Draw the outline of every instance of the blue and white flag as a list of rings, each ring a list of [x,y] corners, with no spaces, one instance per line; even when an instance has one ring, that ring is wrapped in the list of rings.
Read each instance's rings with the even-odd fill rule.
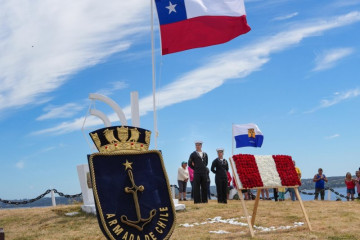
[[[249,124],[233,125],[233,135],[235,139],[236,143],[236,148],[245,147],[261,147],[263,142],[264,137],[262,133],[256,124],[250,123]]]

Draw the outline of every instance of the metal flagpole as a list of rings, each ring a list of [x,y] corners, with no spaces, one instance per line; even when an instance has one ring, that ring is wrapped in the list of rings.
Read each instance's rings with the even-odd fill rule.
[[[153,14],[153,0],[150,0],[151,4],[151,38],[152,56],[152,78],[153,96],[153,109],[154,127],[154,139],[155,149],[157,149],[157,141],[158,133],[157,124],[156,105],[156,88],[155,69],[155,63],[154,44],[154,36],[153,21],[154,23]]]
[[[232,157],[234,154],[234,136],[233,125],[234,125],[232,122],[232,127],[231,132],[232,130]]]

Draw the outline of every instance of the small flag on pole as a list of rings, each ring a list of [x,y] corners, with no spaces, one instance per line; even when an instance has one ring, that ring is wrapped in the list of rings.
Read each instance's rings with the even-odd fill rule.
[[[245,147],[261,147],[263,142],[264,137],[262,133],[256,124],[250,123],[249,124],[235,125],[234,123],[233,128],[233,135],[235,139],[236,144],[236,148]]]
[[[244,0],[155,0],[160,26],[162,49],[162,55],[173,53],[190,49],[225,43],[242,34],[248,33],[251,29],[247,24]]]

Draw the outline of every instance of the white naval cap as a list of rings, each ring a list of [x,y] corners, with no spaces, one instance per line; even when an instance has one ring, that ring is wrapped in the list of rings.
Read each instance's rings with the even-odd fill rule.
[[[221,151],[224,152],[224,148],[217,148],[216,150],[217,152]]]
[[[193,143],[197,144],[202,144],[204,142],[202,141],[198,140]]]

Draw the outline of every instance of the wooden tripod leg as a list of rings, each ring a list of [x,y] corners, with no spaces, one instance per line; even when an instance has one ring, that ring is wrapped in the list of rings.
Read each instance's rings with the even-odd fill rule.
[[[252,238],[253,236],[254,238],[254,232],[251,222],[247,209],[245,203],[243,195],[241,191],[242,190],[238,190],[238,192],[241,202],[244,212],[244,213],[246,217],[250,232]]]
[[[307,214],[301,198],[297,187],[294,188],[296,196],[297,197],[299,202],[304,215],[310,232],[311,230],[312,232],[312,228]]]
[[[254,226],[256,215],[259,201],[260,197],[260,194],[261,190],[259,189],[257,189],[257,193],[254,206],[253,213],[251,221],[251,225]]]

